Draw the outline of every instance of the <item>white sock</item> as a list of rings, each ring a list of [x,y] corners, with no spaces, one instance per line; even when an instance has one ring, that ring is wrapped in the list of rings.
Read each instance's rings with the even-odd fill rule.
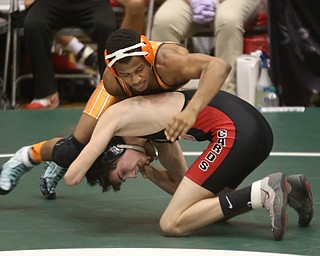
[[[72,52],[76,55],[80,52],[80,51],[85,45],[81,42],[77,39],[79,38],[74,37],[69,43],[67,46],[67,49]]]
[[[254,209],[263,208],[262,202],[261,191],[261,184],[262,180],[260,180],[253,183],[252,182],[251,191],[251,200],[252,208]]]

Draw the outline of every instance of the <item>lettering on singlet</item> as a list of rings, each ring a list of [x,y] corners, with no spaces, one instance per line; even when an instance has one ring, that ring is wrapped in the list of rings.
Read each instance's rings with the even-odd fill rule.
[[[207,171],[210,166],[210,163],[213,163],[216,159],[218,154],[219,155],[225,147],[226,145],[227,130],[223,129],[217,131],[217,142],[213,144],[213,145],[210,150],[207,154],[204,160],[201,161],[198,166],[202,171]]]

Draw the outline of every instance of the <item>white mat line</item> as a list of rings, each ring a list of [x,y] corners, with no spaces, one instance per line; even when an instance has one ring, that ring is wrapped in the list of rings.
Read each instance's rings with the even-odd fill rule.
[[[228,256],[299,256],[297,255],[276,253],[256,252],[227,250],[193,249],[178,249],[156,248],[94,248],[90,249],[56,249],[34,250],[8,251],[0,252],[0,256],[63,256],[103,256],[107,255],[118,256],[130,255],[135,256],[164,256],[162,255],[171,256],[211,256],[215,255]]]
[[[320,157],[320,152],[272,152],[271,151],[270,156],[285,156],[302,157]],[[191,151],[189,152],[183,152],[183,155],[186,156],[198,156],[203,152],[196,152],[198,151],[193,152]],[[15,154],[0,154],[0,158],[9,158],[13,156]]]

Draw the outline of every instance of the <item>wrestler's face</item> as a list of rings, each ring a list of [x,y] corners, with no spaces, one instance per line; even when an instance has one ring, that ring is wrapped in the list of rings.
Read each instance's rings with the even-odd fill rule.
[[[147,90],[149,81],[150,79],[151,72],[151,68],[150,64],[146,61],[144,57],[132,57],[129,63],[122,63],[116,62],[114,65],[118,75],[131,87],[136,91],[141,92],[143,92]]]
[[[109,177],[110,183],[119,185],[124,182],[127,178],[136,178],[138,173],[139,172],[143,169],[144,165],[145,165],[150,162],[150,158],[146,154],[139,151],[128,149],[124,152],[124,153],[117,161],[117,165],[116,169],[111,172],[110,171]]]

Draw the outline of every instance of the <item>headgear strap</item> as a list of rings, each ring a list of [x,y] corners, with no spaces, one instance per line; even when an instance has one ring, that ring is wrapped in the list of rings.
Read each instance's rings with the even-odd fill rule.
[[[146,44],[142,42],[139,43],[132,46],[127,47],[123,49],[120,49],[115,52],[111,54],[106,55],[105,58],[106,59],[114,58],[108,65],[109,68],[113,66],[115,62],[123,58],[133,56],[144,56],[148,54],[148,52],[146,51],[140,51],[128,53],[125,52],[141,47],[146,46]]]
[[[123,144],[119,144],[115,146],[121,149],[129,149],[141,152],[146,154],[146,151],[144,147],[137,145],[131,145]]]
[[[145,154],[146,154],[146,149],[145,151],[144,147],[137,145],[117,144],[113,146],[112,146],[106,151],[103,154],[103,156],[102,163],[106,163],[105,162],[109,164],[115,161],[123,155],[126,149],[129,149],[141,152]]]

